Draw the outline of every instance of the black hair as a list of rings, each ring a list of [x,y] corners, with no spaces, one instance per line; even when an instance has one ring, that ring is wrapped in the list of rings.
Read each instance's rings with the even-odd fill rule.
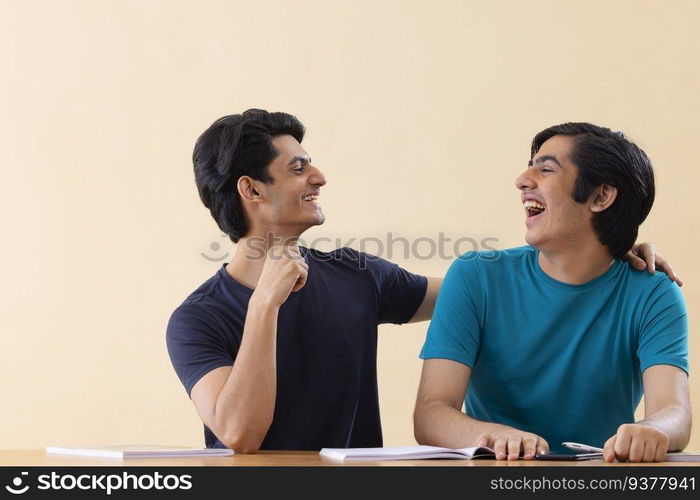
[[[622,258],[632,247],[637,238],[639,225],[645,220],[651,209],[655,195],[655,182],[651,163],[645,152],[626,138],[623,133],[587,123],[567,123],[546,128],[534,137],[531,147],[531,160],[546,140],[557,135],[572,136],[574,141],[571,159],[578,169],[578,173],[572,196],[577,203],[585,203],[596,188],[604,183],[617,188],[617,196],[612,205],[602,212],[595,214],[592,220],[593,227],[600,242],[607,247],[613,257]]]
[[[193,153],[195,180],[201,200],[208,209],[220,228],[235,243],[249,231],[249,224],[244,215],[237,188],[238,179],[242,176],[247,176],[270,185],[274,181],[268,171],[268,167],[280,153],[271,142],[274,137],[282,135],[291,135],[301,144],[305,131],[304,126],[295,116],[280,112],[271,113],[260,109],[249,109],[241,114],[229,115],[218,119],[197,139]]]

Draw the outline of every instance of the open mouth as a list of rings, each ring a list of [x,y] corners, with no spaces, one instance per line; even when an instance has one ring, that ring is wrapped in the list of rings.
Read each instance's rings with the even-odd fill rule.
[[[306,202],[310,202],[316,204],[318,204],[316,200],[318,199],[319,195],[317,194],[309,194],[302,197],[302,200]]]
[[[544,205],[534,200],[528,200],[523,203],[524,208],[526,209],[527,217],[529,218],[536,217],[542,214],[546,209]]]

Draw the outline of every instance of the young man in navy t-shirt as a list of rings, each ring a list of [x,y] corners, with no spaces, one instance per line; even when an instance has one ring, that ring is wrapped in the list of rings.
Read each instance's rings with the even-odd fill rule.
[[[186,299],[171,316],[166,340],[173,365],[205,425],[206,447],[228,447],[240,452],[253,452],[259,449],[319,449],[323,447],[365,447],[382,445],[376,371],[377,327],[379,323],[403,323],[429,319],[441,280],[415,275],[387,261],[345,247],[329,253],[297,246],[297,241],[303,231],[325,220],[317,198],[327,180],[300,145],[305,130],[295,116],[253,110],[219,119],[198,139],[193,156],[196,182],[202,199],[221,229],[238,243],[235,257]]]

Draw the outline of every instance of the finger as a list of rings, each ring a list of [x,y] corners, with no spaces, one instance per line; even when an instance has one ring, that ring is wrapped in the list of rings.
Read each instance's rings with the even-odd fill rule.
[[[664,259],[657,255],[657,269],[667,274],[670,279],[678,284],[678,286],[682,286],[682,281],[678,277],[675,272],[672,266]]]
[[[616,458],[614,449],[617,437],[617,435],[614,435],[606,441],[603,450],[603,456],[605,461],[609,463],[613,462]]]
[[[518,460],[521,452],[522,441],[521,437],[513,437],[508,440],[508,460]]]
[[[284,254],[289,258],[294,260],[303,261],[304,259],[297,247],[296,248],[289,246],[285,247],[284,248]]]
[[[630,462],[641,462],[644,455],[645,442],[643,439],[636,437],[638,438],[632,438],[630,442],[629,450],[627,458]]]
[[[668,448],[668,445],[659,444],[656,449],[655,460],[655,461],[660,462],[664,461],[665,460]]]
[[[643,258],[646,262],[647,269],[649,273],[653,274],[655,270],[656,266],[655,259],[656,261],[655,249],[655,245],[651,242],[641,244],[641,253]]]
[[[617,460],[622,462],[628,459],[630,451],[630,447],[632,439],[631,434],[627,431],[618,431],[617,436],[614,447],[614,450]]]
[[[506,439],[502,438],[497,438],[494,443],[494,452],[497,460],[506,460],[506,447],[507,443]]]
[[[525,460],[529,460],[533,458],[536,454],[537,440],[537,436],[532,436],[524,439],[522,444],[523,450],[523,457]]]
[[[295,283],[292,289],[293,293],[298,291],[305,286],[306,283],[308,278],[308,273],[306,270],[302,269],[299,274]]]
[[[644,445],[644,450],[642,458],[642,462],[654,462],[656,454],[657,448],[657,443],[651,441],[647,441]]]
[[[537,453],[540,454],[547,454],[549,451],[549,447],[548,442],[544,439],[540,437],[539,436],[537,443]]]
[[[636,255],[633,251],[629,251],[625,256],[628,261],[632,266],[641,271],[646,268],[646,264],[644,260]]]
[[[477,445],[477,446],[484,447],[488,447],[491,441],[491,437],[487,434],[480,434],[482,435],[478,436],[476,441]]]

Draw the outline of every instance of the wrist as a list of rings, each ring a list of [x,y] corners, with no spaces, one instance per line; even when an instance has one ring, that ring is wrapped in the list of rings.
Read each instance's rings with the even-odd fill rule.
[[[280,309],[280,304],[276,303],[271,296],[267,294],[256,289],[253,293],[250,299],[248,306],[248,310],[254,309],[257,312],[276,312]]]

